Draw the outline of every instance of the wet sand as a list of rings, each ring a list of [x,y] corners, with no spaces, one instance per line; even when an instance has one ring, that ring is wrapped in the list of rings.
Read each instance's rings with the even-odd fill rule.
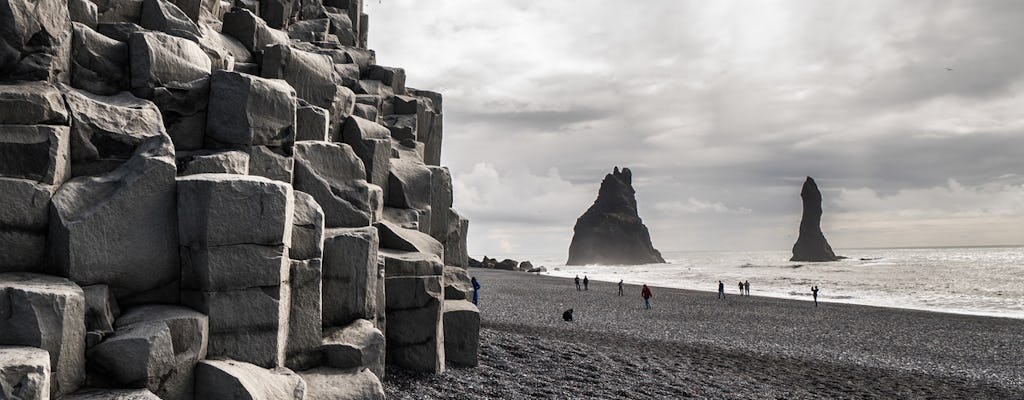
[[[481,339],[479,368],[451,368],[442,376],[429,376],[389,368],[384,386],[390,399],[449,398],[752,398],[969,398],[1024,399],[1024,320],[973,316],[822,302],[816,309],[811,302],[755,296],[739,297],[735,288],[719,301],[714,293],[652,287],[654,310],[643,310],[639,287],[626,284],[625,297],[617,296],[615,283],[591,282],[589,291],[577,292],[570,279],[503,271],[473,269],[469,272],[481,281]],[[574,308],[576,321],[568,323],[561,320],[562,310]]]

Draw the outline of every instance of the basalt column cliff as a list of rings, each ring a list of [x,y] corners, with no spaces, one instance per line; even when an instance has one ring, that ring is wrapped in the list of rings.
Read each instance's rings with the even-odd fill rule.
[[[620,170],[616,166],[611,174],[607,174],[602,182],[597,198],[592,206],[578,219],[574,229],[574,234],[569,250],[567,265],[606,264],[641,264],[665,262],[658,251],[653,247],[648,230],[638,215],[635,193],[631,183],[631,172],[627,167]]]
[[[466,221],[451,209],[453,197],[450,172],[440,165],[443,99],[439,93],[406,88],[404,69],[377,65],[367,42],[368,17],[357,0],[0,0],[0,398],[52,398],[197,399],[254,398],[292,399],[383,398],[384,364],[440,374],[447,364],[476,365],[479,312],[467,299]]]
[[[820,227],[822,212],[822,196],[815,182],[811,177],[807,177],[801,191],[801,195],[803,206],[803,213],[799,230],[799,236],[793,247],[791,261],[801,261],[814,262],[835,261],[839,259],[834,253],[824,236]]]

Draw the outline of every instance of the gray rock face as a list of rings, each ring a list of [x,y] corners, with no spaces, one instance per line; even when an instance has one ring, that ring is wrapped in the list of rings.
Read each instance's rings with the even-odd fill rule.
[[[96,332],[102,337],[114,333],[114,327],[115,319],[120,316],[120,310],[112,293],[106,285],[99,284],[82,287],[85,296],[86,306],[86,328],[87,332]]]
[[[50,395],[50,358],[47,351],[39,348],[32,347],[0,346],[0,396],[6,399],[48,399]]]
[[[299,105],[296,111],[296,141],[304,140],[327,141],[330,121],[330,112],[324,108],[310,104],[300,99]]]
[[[444,366],[441,289],[465,297],[461,275],[445,274],[444,262],[465,258],[466,222],[452,212],[451,173],[435,165],[440,157],[441,96],[405,87],[404,69],[377,65],[375,51],[366,48],[368,21],[360,0],[166,0],[11,0],[0,3],[0,226],[0,311],[14,316],[0,319],[0,343],[47,349],[49,362],[49,389],[30,376],[16,396],[44,397],[25,390],[49,392],[55,398],[163,399],[214,398],[381,398],[386,346],[396,348],[392,363],[438,373]],[[196,360],[208,355],[219,362],[248,364],[216,366],[215,389],[194,394]],[[310,371],[311,391],[292,373],[294,384],[274,382],[265,368],[288,367],[300,370],[322,367],[326,361],[330,367]],[[0,373],[0,399],[14,396],[5,382],[13,376]],[[387,296],[388,279],[418,278],[419,286],[392,281],[393,296]],[[9,281],[33,281],[29,289],[12,289]],[[16,279],[8,273],[47,273]],[[394,320],[392,336],[386,334],[389,313]],[[8,372],[9,360],[0,356],[0,370]]]
[[[131,81],[131,87],[139,88],[167,87],[177,89],[191,87],[191,82],[208,78],[211,70],[211,63],[209,58],[198,44],[189,40],[159,32],[136,32],[131,35],[129,41]]]
[[[94,29],[98,23],[98,9],[97,4],[89,0],[69,0],[68,3],[69,16],[71,21],[83,24]]]
[[[387,309],[387,362],[406,369],[439,374],[444,372],[445,362],[442,310],[443,302],[442,276],[420,276],[416,277],[386,277]]]
[[[0,153],[3,157],[0,161],[0,175],[5,177],[26,179],[49,185],[61,185],[69,176],[71,171],[68,164],[69,154],[69,128],[64,126],[40,125],[0,125],[0,132],[4,136],[0,140]]]
[[[137,23],[139,22],[143,0],[97,0],[98,12],[98,19],[100,23],[111,22],[126,22]]]
[[[444,331],[444,351],[446,361],[463,366],[476,366],[478,362],[478,355],[480,320],[478,308],[472,302],[464,300],[446,300],[443,307]]]
[[[384,375],[385,347],[385,336],[369,321],[362,318],[344,327],[330,328],[324,332],[323,342],[324,362],[325,366],[340,369],[367,368],[382,380]]]
[[[291,259],[298,260],[319,259],[323,257],[324,234],[324,214],[322,209],[312,196],[300,191],[294,191],[294,213],[292,231],[292,243],[289,253]]]
[[[140,25],[144,28],[191,40],[196,41],[200,35],[199,27],[179,8],[172,2],[165,0],[144,0],[140,16]]]
[[[443,267],[445,296],[445,300],[466,300],[470,298],[473,290],[470,276],[465,268],[447,265]]]
[[[453,196],[451,175],[447,167],[429,166],[431,173],[431,182],[430,187],[432,192],[430,199],[430,223],[429,228],[426,232],[442,243],[448,240],[449,222],[450,213],[447,211],[453,206]]]
[[[211,93],[208,112],[217,118],[208,118],[206,134],[211,138],[221,143],[250,146],[255,145],[278,146],[290,145],[295,139],[296,105],[295,91],[283,80],[267,79],[241,73],[221,70],[214,73],[211,79]]]
[[[208,353],[209,357],[222,357],[247,360],[254,364],[271,368],[284,365],[285,351],[287,336],[288,290],[287,286],[264,288],[252,288],[215,292],[191,291],[182,291],[182,303],[208,315],[210,319],[210,335]]]
[[[341,141],[350,145],[362,161],[366,170],[366,180],[383,188],[387,189],[390,166],[390,132],[383,126],[369,120],[356,116],[351,116],[344,121],[340,138],[335,138],[336,141]]]
[[[349,146],[344,144],[306,141],[296,143],[294,151],[296,163],[294,184],[295,188],[311,195],[324,209],[326,227],[356,227],[367,226],[379,220],[382,212],[382,189],[365,181],[365,174],[360,161]]]
[[[178,195],[180,243],[184,246],[194,247],[244,244],[267,245],[290,245],[290,236],[294,212],[294,198],[292,188],[286,184],[260,177],[222,174],[201,174],[178,178]]]
[[[123,42],[112,39],[97,32],[87,25],[74,22],[71,70],[71,82],[72,86],[100,95],[113,95],[129,88],[129,78],[127,68],[129,64],[128,45]],[[92,4],[89,0],[74,0],[73,3],[84,2]]]
[[[284,365],[287,341],[290,291],[289,282],[290,264],[287,255],[294,213],[293,191],[290,185],[260,177],[220,174],[204,174],[179,178],[180,238],[183,257],[182,275],[183,279],[182,303],[207,314],[210,319],[209,355],[232,358],[270,368]]]
[[[53,83],[67,80],[67,75],[70,71],[68,63],[70,51],[71,25],[66,0],[9,0],[0,5],[0,26],[4,27],[0,32],[0,71],[0,81],[47,81]]]
[[[71,118],[71,149],[72,171],[75,176],[95,175],[111,171],[131,158],[143,142],[157,140],[166,136],[160,111],[153,103],[124,92],[111,96],[102,96],[71,88],[65,88],[65,98]]]
[[[378,235],[376,229],[372,227],[363,228],[331,229],[325,231],[323,267],[323,323],[325,327],[347,325],[357,319],[373,319],[376,314],[377,262]]]
[[[835,261],[839,259],[834,253],[824,236],[820,226],[822,211],[822,197],[817,185],[811,177],[807,177],[801,191],[801,197],[803,204],[803,213],[799,230],[799,236],[792,250],[793,255],[790,261],[824,262]]]
[[[449,227],[447,240],[444,244],[444,259],[446,265],[451,265],[465,268],[469,266],[469,261],[467,243],[469,221],[461,216],[452,209],[449,209]]]
[[[40,348],[49,353],[50,380],[50,395],[57,397],[74,391],[85,382],[85,299],[82,290],[72,282],[62,278],[36,274],[20,273],[0,273],[0,310],[5,310],[6,317],[0,320],[0,343],[15,346],[28,346]]]
[[[269,370],[248,363],[231,360],[203,360],[197,365],[195,373],[195,400],[250,399],[300,400],[307,399],[306,393],[307,389],[304,380],[290,370],[283,368]]]
[[[137,96],[151,100],[160,108],[166,129],[173,141],[176,149],[192,150],[201,148],[206,124],[206,110],[210,87],[209,78],[212,63],[209,57],[199,45],[192,41],[158,32],[135,32],[129,37],[130,73],[132,90]]]
[[[444,266],[439,256],[433,254],[385,249],[381,249],[380,253],[384,260],[386,277],[399,276],[413,276],[442,275],[444,272]]]
[[[218,16],[223,15],[220,1],[214,0],[173,0],[173,3],[182,11],[194,22],[199,23],[201,14],[204,10],[214,16]]]
[[[208,320],[206,316],[188,308],[166,305],[148,305],[130,309],[117,320],[115,334],[88,350],[89,385],[118,388],[145,388],[162,398],[179,399],[190,398],[193,391],[193,370],[197,362],[207,356]]]
[[[209,292],[235,290],[257,287],[268,287],[277,286],[287,279],[288,263],[287,249],[282,245],[269,245],[238,244],[230,245],[181,247],[182,277],[182,289],[187,290],[195,290]]]
[[[437,241],[428,235],[418,231],[402,228],[388,221],[381,221],[375,225],[379,231],[381,248],[385,248],[405,251],[410,252],[418,252],[432,254],[440,257],[444,257],[444,250],[442,245]]]
[[[68,121],[67,111],[64,104],[63,97],[58,89],[52,85],[40,82],[32,82],[13,85],[0,85],[0,124],[7,125],[34,125],[38,124],[51,125],[66,125]]]
[[[52,271],[83,285],[108,284],[122,306],[149,303],[175,303],[178,299],[179,268],[176,242],[177,234],[177,214],[175,206],[175,165],[169,139],[163,135],[143,142],[127,162],[110,172],[98,176],[74,178],[65,183],[54,195],[51,202],[48,250]]]
[[[356,370],[343,370],[328,368],[318,368],[313,370],[303,371],[298,374],[305,380],[307,387],[307,400],[383,400],[385,396],[382,384],[376,375],[368,369]]]
[[[290,296],[289,333],[286,353],[286,364],[290,369],[303,370],[316,366],[321,362],[322,322],[322,267],[320,258],[307,260],[292,260],[289,278]]]
[[[432,202],[432,173],[430,169],[420,162],[400,159],[391,160],[388,184],[388,197],[385,205],[400,208],[406,208],[424,210],[429,210]]]
[[[159,400],[160,398],[148,390],[144,389],[84,389],[64,397],[64,400]]]
[[[184,155],[180,151],[177,158],[179,175],[183,176],[210,173],[237,174],[246,175],[249,171],[250,167],[249,163],[250,159],[248,154],[244,152],[235,150],[229,150],[227,151],[200,151]]]
[[[351,90],[341,85],[341,79],[335,71],[333,60],[329,56],[296,49],[286,45],[278,45],[267,48],[262,61],[262,75],[268,77],[282,79],[286,81],[295,88],[298,97],[311,104],[328,110],[331,119],[330,128],[332,132],[337,131],[339,125],[342,120],[351,114],[355,103],[355,95]]]
[[[279,153],[285,148],[273,148],[265,146],[257,145],[246,148],[250,163],[249,170],[250,175],[266,177],[266,178],[290,184],[293,180],[294,162],[294,158]]]
[[[255,54],[263,52],[265,47],[277,44],[288,45],[289,37],[285,32],[269,27],[266,22],[258,17],[251,10],[239,8],[234,8],[223,16],[223,33],[235,38],[251,52]],[[277,77],[267,75],[263,75],[269,77]]]

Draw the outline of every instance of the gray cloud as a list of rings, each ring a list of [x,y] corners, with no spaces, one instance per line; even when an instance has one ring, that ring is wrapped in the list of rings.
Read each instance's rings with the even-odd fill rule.
[[[445,161],[457,182],[456,205],[471,221],[471,252],[557,252],[566,249],[574,220],[592,201],[601,178],[615,165],[632,167],[642,210],[657,244],[668,250],[724,247],[789,248],[799,216],[799,186],[805,175],[815,175],[825,192],[826,209],[839,213],[827,219],[845,246],[876,245],[879,237],[894,241],[888,245],[925,244],[936,237],[859,221],[888,220],[914,227],[920,222],[892,208],[856,206],[875,198],[851,195],[866,189],[880,199],[922,199],[934,193],[938,202],[962,201],[934,190],[953,179],[970,193],[974,208],[993,207],[978,198],[1014,196],[1014,185],[994,185],[1024,170],[1018,149],[1024,148],[1024,53],[1017,50],[1024,35],[1024,4],[1015,1],[855,2],[842,3],[799,0],[770,3],[739,1],[647,1],[627,6],[612,1],[564,2],[487,1],[481,2],[389,0],[366,4],[371,17],[370,41],[382,63],[406,67],[411,85],[445,93]],[[1004,216],[1004,222],[992,222],[985,213],[971,221],[972,210],[933,206],[948,211],[947,231],[993,228],[1004,236],[975,232],[989,243],[1007,243],[1024,236],[1019,217]]]

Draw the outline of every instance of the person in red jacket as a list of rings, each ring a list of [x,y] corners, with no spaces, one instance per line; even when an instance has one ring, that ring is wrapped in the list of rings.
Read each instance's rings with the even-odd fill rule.
[[[650,303],[650,298],[653,297],[652,293],[649,287],[645,284],[644,284],[642,288],[642,290],[641,294],[644,300],[644,308],[647,309],[652,309],[652,307]]]

